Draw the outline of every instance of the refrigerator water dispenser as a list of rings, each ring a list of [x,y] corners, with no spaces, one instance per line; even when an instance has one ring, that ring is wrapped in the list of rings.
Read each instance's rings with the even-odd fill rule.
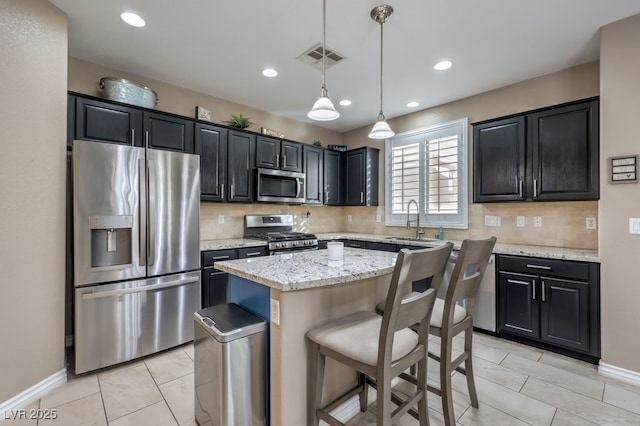
[[[100,267],[107,267],[123,265],[127,265],[132,263],[132,239],[133,219],[133,215],[114,215],[110,216],[89,216],[89,226],[91,230],[91,265],[93,268]]]

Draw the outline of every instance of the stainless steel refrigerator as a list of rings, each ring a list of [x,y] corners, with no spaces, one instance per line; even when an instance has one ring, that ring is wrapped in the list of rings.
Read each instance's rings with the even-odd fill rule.
[[[195,155],[86,141],[73,141],[74,276],[75,372],[79,374],[116,364],[188,342],[193,339],[193,315],[200,307],[199,203],[200,197],[199,157]]]

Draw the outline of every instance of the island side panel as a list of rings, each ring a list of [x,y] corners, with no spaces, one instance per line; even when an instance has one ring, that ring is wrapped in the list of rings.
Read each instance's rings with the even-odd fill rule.
[[[385,300],[389,286],[390,276],[386,275],[343,284],[305,290],[282,292],[271,288],[271,298],[280,301],[280,325],[270,322],[270,352],[271,425],[290,426],[298,426],[306,424],[307,382],[307,345],[305,335],[307,331],[321,324],[361,310],[375,311],[376,304]],[[331,360],[327,360],[323,398],[326,402],[352,387],[356,381],[355,372]]]

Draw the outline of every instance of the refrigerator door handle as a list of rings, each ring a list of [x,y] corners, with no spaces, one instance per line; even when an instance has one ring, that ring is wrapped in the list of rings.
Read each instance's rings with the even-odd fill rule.
[[[81,296],[82,300],[86,300],[95,299],[139,292],[146,292],[169,287],[175,287],[200,281],[200,277],[191,277],[148,286],[106,291],[100,291],[93,293],[86,293]]]
[[[139,189],[139,194],[138,233],[138,241],[139,251],[138,255],[139,261],[138,260],[139,266],[146,266],[146,254],[147,250],[146,243],[147,238],[146,225],[147,206],[146,201],[146,167],[147,167],[145,159],[140,158],[138,161],[138,169],[139,173],[138,177]]]
[[[149,267],[154,266],[155,262],[155,249],[156,237],[155,233],[157,217],[157,213],[155,208],[148,208],[148,227],[149,231],[148,240],[148,250],[147,261]],[[155,181],[156,177],[155,168],[155,162],[151,160],[148,160],[148,200],[149,206],[156,206],[156,194],[157,190]]]

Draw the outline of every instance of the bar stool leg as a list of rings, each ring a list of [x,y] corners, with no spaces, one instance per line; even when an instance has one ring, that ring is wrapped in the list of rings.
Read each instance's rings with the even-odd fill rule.
[[[321,404],[323,384],[325,364],[325,356],[320,353],[319,347],[315,342],[311,341],[309,347],[308,357],[309,367],[309,372],[310,376],[308,382],[307,409],[307,422],[308,426],[319,426],[319,418],[317,417],[316,410],[321,408]]]
[[[451,426],[455,425],[455,419],[453,405],[452,383],[451,379],[452,371],[452,337],[443,327],[441,339],[440,370],[440,386],[444,420],[447,426]]]
[[[419,361],[417,371],[417,386],[419,390],[422,390],[423,396],[419,402],[418,405],[419,422],[420,426],[429,426],[429,417],[427,399],[427,365],[428,357],[425,356],[422,360]]]
[[[377,386],[377,426],[391,426],[391,393],[390,380],[388,384],[384,377],[383,377],[378,377]]]
[[[479,408],[479,404],[476,390],[474,376],[472,358],[472,339],[473,335],[472,328],[470,327],[465,330],[465,353],[467,354],[467,358],[465,361],[465,373],[471,404],[474,408]]]
[[[358,375],[358,382],[361,387],[361,390],[359,394],[360,404],[360,412],[366,412],[368,405],[368,385],[366,377],[363,373],[359,372]]]

